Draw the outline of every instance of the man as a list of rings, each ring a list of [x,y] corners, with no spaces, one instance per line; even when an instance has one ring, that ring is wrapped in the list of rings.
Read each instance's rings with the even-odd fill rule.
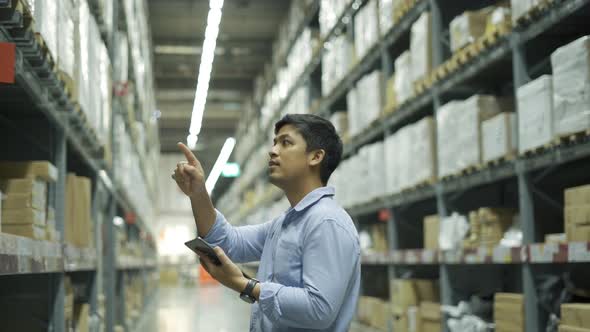
[[[293,114],[287,115],[275,124],[275,136],[268,166],[270,182],[283,189],[292,207],[272,221],[252,226],[232,227],[220,212],[215,210],[205,188],[205,176],[199,161],[185,145],[178,143],[188,162],[177,165],[174,176],[179,187],[190,198],[199,236],[212,245],[222,264],[218,267],[206,255],[199,255],[202,263],[207,271],[222,284],[238,292],[245,301],[253,303],[250,331],[347,331],[354,315],[360,287],[360,249],[357,231],[350,217],[333,199],[334,189],[326,186],[329,178],[340,162],[342,153],[342,143],[332,124],[323,118],[312,115]],[[242,262],[261,261],[256,279],[247,279],[233,262]]]

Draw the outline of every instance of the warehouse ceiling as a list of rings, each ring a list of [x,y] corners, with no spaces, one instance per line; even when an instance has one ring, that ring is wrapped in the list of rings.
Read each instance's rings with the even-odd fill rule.
[[[271,61],[271,46],[277,36],[279,24],[285,19],[290,0],[225,0],[222,17],[202,129],[197,146],[197,153],[207,172],[212,167],[226,138],[234,135],[241,112],[243,100],[252,94],[254,78],[263,71],[264,64]],[[162,114],[160,121],[160,136],[162,153],[178,151],[175,145],[178,141],[185,142],[188,131],[197,78],[209,4],[209,0],[148,0],[153,47],[157,105]]]

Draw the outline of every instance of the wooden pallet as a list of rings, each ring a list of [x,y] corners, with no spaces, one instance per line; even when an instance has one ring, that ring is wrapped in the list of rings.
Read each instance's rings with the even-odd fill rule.
[[[399,20],[403,18],[416,4],[419,0],[402,0],[404,1],[400,1],[396,8],[394,8],[394,11],[393,16],[394,22],[399,22]]]
[[[475,164],[477,165],[471,165],[465,168],[460,171],[453,174],[448,175],[441,177],[441,181],[446,181],[451,180],[469,175],[474,173],[480,170],[481,169],[481,165],[479,164]]]
[[[521,25],[525,25],[529,24],[534,21],[546,12],[552,5],[559,0],[536,0],[540,2],[535,6],[531,8],[525,13],[519,17],[516,21],[516,25],[520,26]]]
[[[57,64],[53,55],[47,46],[47,45],[44,39],[39,32],[34,32],[34,37],[36,41],[39,45],[41,50],[42,50],[43,54],[46,59],[50,69],[54,72],[57,73],[58,69],[57,68]]]
[[[554,144],[553,140],[552,142],[548,142],[542,145],[529,149],[528,149],[521,153],[522,156],[528,157],[537,155],[553,148]]]
[[[432,82],[429,75],[427,75],[426,78],[421,79],[415,82],[414,83],[414,92],[416,96],[422,94],[432,86]]]
[[[516,152],[512,152],[505,155],[495,159],[483,162],[479,167],[480,170],[483,169],[494,167],[507,162],[512,161],[516,158]]]
[[[414,191],[424,188],[433,186],[437,181],[437,178],[434,176],[415,184],[401,190],[402,193]]]
[[[590,139],[590,128],[587,129],[583,131],[572,133],[564,135],[559,135],[554,138],[553,143],[554,146],[560,146],[569,144],[576,143],[589,139]]]
[[[75,104],[78,104],[78,97],[76,93],[75,94],[76,88],[76,84],[75,82],[68,74],[61,70],[58,70],[57,75],[58,79],[62,82],[64,89],[66,92],[66,94],[71,102]]]

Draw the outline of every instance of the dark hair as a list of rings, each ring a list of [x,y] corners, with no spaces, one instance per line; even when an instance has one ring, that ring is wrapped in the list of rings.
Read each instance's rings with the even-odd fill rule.
[[[324,159],[320,166],[320,178],[324,185],[326,185],[332,173],[338,166],[342,157],[343,144],[332,123],[329,121],[319,116],[310,114],[287,114],[275,124],[275,134],[277,134],[282,127],[286,125],[293,125],[300,133],[306,142],[307,146],[307,152],[319,149],[323,149],[325,153]]]

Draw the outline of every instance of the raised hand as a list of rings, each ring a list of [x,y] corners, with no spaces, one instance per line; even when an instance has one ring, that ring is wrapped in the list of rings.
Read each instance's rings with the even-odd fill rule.
[[[191,150],[185,145],[179,142],[177,145],[184,154],[187,161],[178,163],[176,168],[172,176],[183,193],[190,197],[206,192],[205,179],[205,175],[202,166]]]

